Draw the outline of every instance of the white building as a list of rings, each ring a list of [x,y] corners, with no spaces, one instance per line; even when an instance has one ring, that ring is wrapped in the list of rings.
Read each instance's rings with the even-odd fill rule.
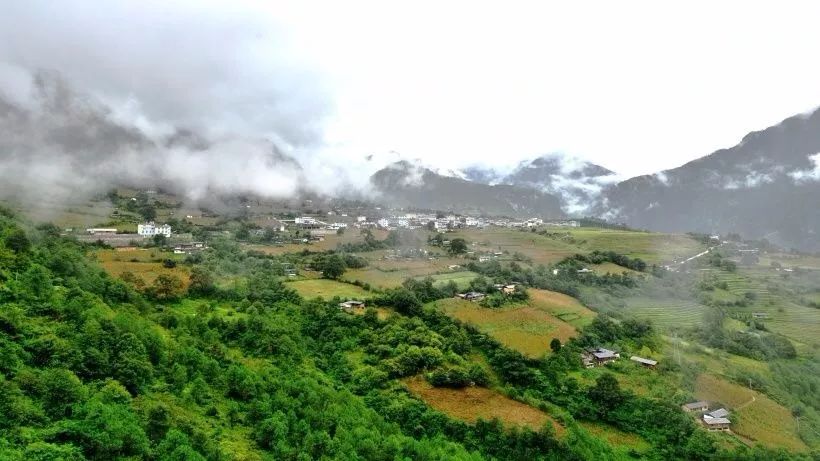
[[[171,226],[167,224],[162,225],[158,226],[153,222],[147,222],[149,223],[139,224],[138,226],[137,233],[144,237],[151,237],[155,235],[163,235],[166,237],[170,237],[172,232]]]
[[[367,221],[367,217],[365,216],[358,216],[357,218],[357,222],[362,223]]]
[[[298,217],[294,219],[295,224],[307,224],[311,225],[316,224],[319,222],[315,219],[316,218],[303,216],[304,217]]]
[[[118,229],[114,228],[89,228],[85,230],[89,234],[95,235],[104,234],[116,234]]]

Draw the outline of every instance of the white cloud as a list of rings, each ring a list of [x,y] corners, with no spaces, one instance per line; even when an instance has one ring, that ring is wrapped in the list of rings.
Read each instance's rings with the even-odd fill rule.
[[[795,181],[799,183],[811,181],[820,181],[820,153],[809,156],[809,158],[814,165],[814,169],[804,170],[798,170],[788,173]]]
[[[359,183],[378,164],[361,160],[368,154],[396,150],[445,170],[475,164],[508,167],[541,152],[567,152],[628,176],[663,170],[738,142],[745,134],[820,104],[820,61],[812,58],[820,41],[820,3],[785,1],[774,5],[736,0],[724,2],[544,2],[484,3],[480,2],[270,1],[95,2],[63,1],[11,2],[0,17],[0,90],[19,99],[28,74],[39,68],[56,69],[75,87],[107,103],[113,118],[156,137],[178,126],[197,130],[212,138],[272,139],[311,166],[325,191],[335,191]]]

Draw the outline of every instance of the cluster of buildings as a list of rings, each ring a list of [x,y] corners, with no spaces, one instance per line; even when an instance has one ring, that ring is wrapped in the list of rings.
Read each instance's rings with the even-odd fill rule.
[[[710,431],[730,431],[731,427],[731,422],[728,418],[730,412],[724,408],[720,408],[710,411],[708,402],[702,401],[698,401],[682,405],[682,409],[686,412],[691,413],[701,413],[701,423]]]
[[[137,233],[119,233],[117,228],[87,228],[84,235],[78,236],[79,240],[87,242],[94,242],[101,241],[106,244],[113,247],[125,247],[134,246],[139,240],[150,238],[156,235],[163,235],[169,238],[172,234],[172,228],[169,224],[158,225],[152,222],[138,224],[137,229]]]
[[[166,237],[170,237],[172,232],[171,226],[167,224],[157,225],[152,221],[146,223],[138,224],[137,230],[137,234],[143,237],[152,237],[156,235],[163,235]]]
[[[581,354],[582,362],[586,368],[593,368],[597,366],[602,366],[620,359],[620,353],[604,348],[599,347],[586,350]],[[637,363],[642,366],[648,368],[655,368],[658,363],[656,360],[631,355],[630,360]]]
[[[346,213],[327,212],[329,216],[337,215],[349,222],[325,222],[311,216],[300,216],[291,221],[300,229],[321,230],[331,232],[351,226],[362,229],[367,228],[379,228],[388,230],[403,229],[418,229],[426,227],[431,223],[434,229],[441,232],[461,228],[482,228],[490,226],[513,228],[531,228],[544,225],[550,226],[573,227],[579,227],[579,222],[575,220],[568,220],[546,221],[540,218],[532,218],[525,220],[514,220],[506,218],[491,219],[483,217],[450,215],[443,216],[433,213],[408,213],[370,218],[362,215],[348,218]]]
[[[482,292],[472,291],[463,293],[459,293],[455,295],[456,298],[465,300],[473,302],[477,302],[483,300],[486,296],[486,294]],[[504,294],[512,294],[516,292],[516,284],[495,284],[494,287],[496,289],[500,292]]]

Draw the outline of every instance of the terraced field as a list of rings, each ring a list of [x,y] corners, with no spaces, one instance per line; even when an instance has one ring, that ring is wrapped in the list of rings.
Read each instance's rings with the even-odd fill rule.
[[[820,347],[820,310],[795,303],[793,298],[786,295],[771,292],[768,287],[770,277],[776,277],[766,271],[742,269],[735,273],[716,271],[711,272],[718,279],[727,283],[729,293],[740,298],[748,292],[754,293],[755,298],[751,306],[731,309],[746,312],[760,312],[768,314],[770,320],[764,320],[765,324],[771,331],[785,335],[797,343],[798,348],[802,351],[810,351]]]
[[[694,326],[700,323],[707,308],[693,300],[675,299],[656,299],[648,297],[633,297],[624,299],[626,306],[625,311],[633,315],[651,320],[656,325],[662,328],[679,327],[689,327]]]
[[[484,308],[475,303],[458,299],[447,299],[430,303],[434,306],[442,310],[450,316],[466,323],[472,324],[488,334],[506,346],[516,350],[527,356],[535,358],[542,356],[550,350],[549,343],[554,338],[558,338],[562,343],[577,335],[577,331],[574,326],[550,314],[547,309],[530,305],[519,305],[500,308]]]
[[[480,387],[468,387],[460,389],[433,387],[421,375],[403,381],[410,392],[432,407],[454,418],[473,423],[481,419],[487,420],[498,419],[507,426],[527,427],[533,430],[539,430],[549,423],[560,437],[566,430],[547,414],[538,409],[509,398],[493,390]]]
[[[818,309],[802,306],[795,304],[790,304],[783,308],[782,313],[779,309],[772,315],[772,319],[764,323],[773,331],[784,335],[802,344],[800,345],[799,349],[811,351],[816,351],[820,346],[820,312]]]

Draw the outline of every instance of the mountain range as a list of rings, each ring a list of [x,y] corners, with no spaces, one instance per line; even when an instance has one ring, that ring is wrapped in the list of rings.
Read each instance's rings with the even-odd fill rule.
[[[673,169],[620,181],[615,173],[603,167],[566,156],[552,154],[521,163],[510,172],[503,173],[489,168],[475,167],[443,173],[416,163],[400,161],[377,172],[371,177],[371,184],[387,199],[401,206],[526,217],[536,215],[547,219],[566,215],[599,217],[636,227],[662,231],[720,233],[737,232],[747,238],[764,238],[781,245],[809,251],[820,251],[820,207],[820,109],[810,114],[795,116],[767,129],[748,134],[736,146],[718,151]]]

